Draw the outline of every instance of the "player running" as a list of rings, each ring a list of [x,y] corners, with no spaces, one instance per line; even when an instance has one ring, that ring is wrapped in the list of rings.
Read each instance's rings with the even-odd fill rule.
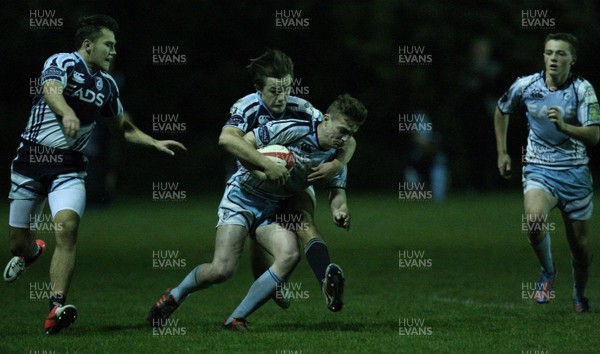
[[[125,117],[115,81],[107,72],[116,55],[116,45],[115,34],[118,28],[117,22],[109,16],[94,15],[80,18],[76,36],[79,47],[76,52],[54,54],[45,62],[40,81],[43,91],[34,98],[30,116],[11,168],[9,236],[10,249],[14,256],[5,268],[4,280],[11,283],[21,276],[42,254],[46,248],[44,240],[35,240],[36,224],[48,199],[55,227],[56,246],[50,266],[50,278],[52,289],[49,299],[49,313],[45,321],[45,332],[52,335],[73,323],[78,315],[76,307],[65,302],[74,270],[78,227],[85,208],[85,189],[84,180],[87,159],[82,154],[97,120],[108,119],[110,124],[123,134],[125,140],[132,143],[152,147],[163,153],[174,155],[174,149],[186,150],[181,143],[170,140],[158,141],[143,133]]]
[[[575,312],[592,312],[586,295],[588,271],[592,258],[588,244],[588,229],[592,211],[592,179],[587,163],[586,145],[596,145],[600,138],[600,116],[598,102],[593,88],[587,80],[571,73],[571,68],[575,62],[578,42],[575,36],[567,33],[549,34],[545,39],[544,56],[545,70],[528,76],[518,78],[499,101],[495,114],[495,127],[498,156],[498,167],[501,175],[506,178],[511,177],[511,160],[508,154],[506,140],[509,117],[521,103],[527,110],[529,133],[523,173],[524,204],[527,220],[529,241],[541,265],[541,274],[536,284],[535,301],[541,304],[548,303],[554,296],[552,289],[557,273],[552,257],[547,217],[552,208],[558,207],[561,211],[565,225],[567,238],[572,255],[573,293],[573,304]]]
[[[286,54],[278,50],[268,50],[259,57],[252,60],[248,68],[252,76],[256,92],[243,97],[232,106],[229,119],[223,128],[219,140],[219,145],[247,166],[254,166],[264,172],[268,180],[279,183],[284,183],[288,172],[282,167],[265,158],[243,140],[244,134],[271,121],[290,118],[305,120],[322,119],[322,113],[316,109],[306,100],[290,95],[293,73],[293,62]],[[294,230],[304,246],[305,256],[323,290],[327,306],[331,311],[340,311],[342,307],[342,298],[344,283],[344,274],[339,266],[331,263],[327,247],[314,222],[314,211],[316,200],[313,188],[309,187],[305,191],[301,191],[286,202],[283,213],[301,215],[300,223],[305,227]],[[308,177],[308,183],[326,182],[335,176],[351,159],[356,146],[355,138],[351,138],[344,146],[338,150],[338,155],[330,161],[314,167]],[[267,270],[272,262],[272,258],[252,240],[250,247],[253,273],[256,279]],[[289,307],[290,301],[279,294],[273,296],[277,304],[284,308]],[[335,287],[325,286],[325,279],[335,278]],[[337,217],[348,219],[349,226],[350,214]]]
[[[276,144],[285,145],[295,154],[296,164],[284,184],[268,182],[266,174],[262,173],[262,178],[256,177],[242,165],[229,180],[218,211],[219,218],[213,262],[196,266],[176,288],[166,290],[153,306],[147,319],[153,327],[161,326],[189,294],[230,278],[237,267],[246,237],[250,235],[275,258],[273,265],[255,281],[245,299],[224,324],[230,330],[245,330],[246,318],[269,298],[291,273],[299,260],[297,239],[293,232],[275,223],[273,216],[282,202],[307,188],[310,184],[307,179],[313,167],[334,158],[338,149],[343,147],[366,119],[367,111],[360,101],[347,95],[341,95],[332,103],[322,121],[311,121],[292,119],[273,121],[254,129],[244,136],[244,142],[253,148]],[[330,205],[338,226],[347,227],[349,219],[340,215],[349,215],[344,188],[346,181],[347,169],[343,168],[330,183],[331,190]]]

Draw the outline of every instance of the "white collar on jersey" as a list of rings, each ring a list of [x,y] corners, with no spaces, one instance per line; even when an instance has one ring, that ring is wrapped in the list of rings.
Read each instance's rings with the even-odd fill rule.
[[[96,74],[97,73],[92,73],[87,63],[80,54],[76,51],[74,52],[73,52],[79,59],[79,60],[83,62],[89,76],[95,76]]]

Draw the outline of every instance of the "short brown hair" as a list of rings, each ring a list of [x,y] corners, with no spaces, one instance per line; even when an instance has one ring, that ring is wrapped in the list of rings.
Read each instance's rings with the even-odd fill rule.
[[[116,34],[118,27],[118,23],[111,17],[106,15],[99,14],[95,15],[87,16],[78,19],[78,28],[75,35],[76,47],[81,48],[83,41],[87,39],[93,42],[100,37],[102,28],[106,28]]]
[[[272,49],[267,49],[261,56],[250,60],[250,64],[246,66],[252,76],[253,84],[259,89],[263,89],[267,77],[282,78],[289,74],[293,79],[293,69],[294,65],[290,57],[280,50]]]
[[[577,50],[579,46],[579,42],[577,38],[573,35],[569,33],[552,33],[547,35],[544,42],[544,47],[548,41],[553,40],[560,40],[569,43],[571,50],[571,54],[575,57],[577,53]]]
[[[366,120],[368,112],[365,106],[357,99],[346,93],[337,97],[328,108],[326,113],[332,116],[340,113],[345,115],[353,122],[358,125],[362,125]]]

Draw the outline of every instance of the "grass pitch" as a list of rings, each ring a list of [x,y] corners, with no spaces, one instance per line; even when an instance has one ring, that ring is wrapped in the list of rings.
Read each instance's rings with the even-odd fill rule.
[[[508,195],[456,196],[439,205],[428,201],[399,201],[396,195],[350,195],[353,225],[350,233],[334,227],[322,197],[317,213],[317,222],[328,243],[332,260],[343,267],[347,278],[344,311],[337,313],[328,312],[314,277],[304,259],[290,280],[297,297],[289,310],[281,310],[271,301],[249,317],[251,333],[231,333],[223,330],[220,325],[245,295],[252,281],[246,253],[236,274],[229,282],[192,294],[174,315],[168,327],[159,333],[150,329],[144,320],[151,305],[166,287],[176,285],[196,264],[211,260],[219,196],[179,202],[156,202],[146,199],[120,200],[108,209],[87,210],[80,229],[76,272],[68,302],[78,306],[79,317],[73,326],[52,337],[44,335],[43,324],[47,309],[44,292],[54,239],[47,231],[44,235],[49,251],[15,284],[0,284],[0,294],[3,300],[0,353],[202,353],[206,352],[285,353],[459,353],[528,353],[595,352],[599,349],[598,314],[578,315],[572,312],[570,260],[560,214],[554,210],[551,216],[554,258],[559,272],[555,289],[556,300],[547,305],[539,305],[530,300],[532,283],[536,281],[539,270],[522,228],[522,196],[516,192]],[[589,293],[592,306],[600,310],[600,284],[595,276],[598,266],[592,265]],[[592,221],[591,244],[597,255],[599,221],[598,215]],[[2,267],[10,257],[5,241],[0,248]],[[0,209],[0,218],[7,220],[7,209]]]

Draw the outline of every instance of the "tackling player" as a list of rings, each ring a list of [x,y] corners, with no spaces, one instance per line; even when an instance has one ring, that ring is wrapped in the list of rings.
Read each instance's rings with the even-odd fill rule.
[[[184,146],[178,142],[170,140],[158,141],[143,133],[124,115],[116,83],[107,72],[116,55],[116,45],[115,34],[118,28],[117,22],[109,16],[95,15],[80,18],[76,36],[78,51],[55,54],[47,58],[39,81],[44,91],[35,97],[28,122],[11,168],[9,235],[10,249],[14,256],[5,268],[4,279],[8,282],[16,281],[45,251],[46,246],[43,240],[35,240],[36,225],[47,199],[55,226],[56,247],[50,266],[50,279],[52,287],[49,299],[49,313],[45,322],[45,333],[53,334],[72,324],[77,316],[77,307],[65,303],[75,265],[77,230],[85,207],[85,187],[84,183],[86,160],[82,152],[98,119],[106,119],[129,142],[154,148],[163,153],[174,155],[174,149],[186,150]]]
[[[225,327],[234,330],[245,330],[247,317],[268,299],[290,274],[299,260],[297,239],[293,232],[277,224],[273,217],[280,204],[295,194],[303,191],[311,184],[307,178],[313,167],[334,158],[338,149],[345,145],[366,119],[367,111],[362,103],[348,95],[341,95],[332,103],[322,121],[316,120],[311,121],[294,119],[272,121],[263,126],[254,129],[244,136],[245,143],[254,148],[276,144],[285,145],[295,154],[296,162],[284,184],[266,182],[269,178],[263,173],[262,178],[256,177],[243,166],[230,178],[218,211],[219,218],[213,262],[196,266],[177,287],[165,291],[161,298],[152,306],[148,320],[153,327],[161,326],[189,294],[229,279],[237,267],[246,237],[250,233],[275,259],[273,265],[257,279],[240,305],[224,323]],[[334,216],[340,213],[349,214],[344,191],[347,169],[343,168],[330,183],[331,188],[330,203]],[[347,219],[339,219],[337,225],[346,227]]]
[[[573,292],[573,304],[575,312],[591,312],[586,294],[588,271],[592,258],[588,244],[588,229],[593,207],[592,178],[587,163],[586,145],[596,145],[600,138],[600,116],[598,102],[594,89],[588,81],[572,73],[571,69],[576,61],[578,42],[575,36],[567,33],[549,34],[545,39],[543,56],[545,67],[543,71],[517,79],[499,101],[495,114],[495,129],[498,154],[498,167],[502,177],[511,178],[511,160],[507,151],[506,140],[509,117],[518,105],[523,104],[527,111],[529,133],[523,173],[524,205],[527,220],[529,241],[541,265],[541,274],[536,284],[535,301],[541,304],[548,303],[555,296],[552,290],[557,271],[552,258],[547,216],[552,208],[558,207],[561,211],[571,252],[574,283]]]
[[[290,118],[306,120],[321,119],[322,114],[306,100],[290,95],[293,73],[293,62],[286,54],[278,50],[268,50],[260,56],[252,60],[248,68],[253,78],[254,86],[257,91],[242,98],[233,105],[230,111],[230,117],[223,128],[219,140],[219,145],[248,167],[255,168],[264,172],[268,180],[278,183],[284,183],[287,177],[287,171],[282,167],[265,158],[243,139],[244,134],[271,121]],[[305,191],[301,191],[285,203],[284,213],[301,215],[300,223],[305,227],[294,230],[304,246],[306,258],[323,290],[328,308],[333,311],[340,311],[342,307],[342,296],[344,284],[344,274],[339,266],[331,263],[327,247],[313,220],[316,201],[314,190],[310,187]],[[350,137],[349,141],[338,151],[338,155],[330,161],[314,167],[308,177],[308,183],[326,182],[335,176],[351,159],[356,146],[354,138]],[[273,259],[254,242],[250,242],[250,248],[253,271],[255,278],[266,272]],[[350,215],[341,212],[335,216],[336,222],[343,221],[349,227]],[[289,307],[289,301],[281,296],[273,295],[277,304],[284,308]],[[324,287],[324,279],[334,277],[339,280],[333,288]]]

